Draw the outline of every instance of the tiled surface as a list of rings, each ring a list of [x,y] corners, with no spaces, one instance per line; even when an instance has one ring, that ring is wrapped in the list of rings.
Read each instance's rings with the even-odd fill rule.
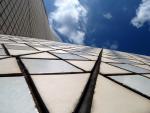
[[[21,73],[21,72],[17,63],[16,59],[14,58],[4,58],[6,59],[1,59],[0,62],[0,74],[6,74],[17,73]]]
[[[94,48],[86,46],[69,44],[57,42],[31,38],[15,36],[4,35],[0,35],[0,113],[40,113],[45,112],[52,113],[69,113],[76,112],[82,108],[81,113],[149,113],[150,111],[150,57],[146,56],[129,53],[122,52],[111,50],[106,49]],[[93,106],[85,106],[89,104]],[[37,108],[34,106],[38,106]]]
[[[149,78],[150,78],[150,74],[144,74],[144,76],[148,77]]]
[[[135,93],[111,81],[106,78],[105,78],[100,75],[98,77],[96,86],[95,91],[92,107],[91,113],[148,113],[150,110],[150,101]]]
[[[43,73],[57,73],[72,72],[81,72],[83,71],[73,66],[62,60],[49,60],[33,59],[22,59],[22,60],[26,67],[29,71],[30,74]]]
[[[121,69],[117,67],[107,64],[102,62],[100,66],[100,73],[105,74],[117,74],[122,73],[120,74],[130,73],[130,72],[123,69]]]
[[[112,64],[111,62],[112,65],[117,66],[123,69],[124,69],[137,73],[150,73],[150,71],[143,68],[138,67],[128,64]]]
[[[39,53],[27,55],[22,56],[22,58],[42,58],[45,59],[43,58],[47,59],[45,58],[50,59],[59,59],[57,57],[46,52],[41,52],[43,53]]]
[[[68,60],[68,62],[76,66],[81,68],[82,69],[86,71],[91,71],[93,69],[95,62],[96,61],[80,61]]]
[[[89,76],[89,74],[70,74],[66,75],[31,75],[34,82],[40,94],[48,109],[53,113],[72,113],[75,107],[75,106],[79,100],[80,97],[88,80]]]
[[[47,15],[46,16],[44,4],[42,0],[0,0],[0,34],[7,34],[23,36],[28,36],[40,38],[51,39],[55,40],[57,39],[52,38],[56,36],[52,36],[52,32],[49,27]],[[14,41],[21,42],[22,42],[22,40],[16,39]],[[13,41],[9,41],[9,42],[13,42]],[[0,42],[2,42],[1,40]]]
[[[67,54],[55,53],[55,55],[63,59],[74,59],[81,60],[85,60],[87,59],[76,55],[70,54],[69,54],[65,53]]]
[[[37,113],[37,108],[36,110],[35,104],[33,100],[28,87],[24,78],[25,77],[1,77],[0,80],[0,112],[3,113]]]
[[[39,51],[34,50],[18,50],[8,49],[8,51],[10,54],[11,55],[21,55],[35,53]]]
[[[123,84],[125,84],[125,85],[130,87],[136,90],[137,90],[142,93],[146,95],[150,96],[150,82],[148,78],[138,75],[128,75],[126,76],[110,76],[111,78]]]

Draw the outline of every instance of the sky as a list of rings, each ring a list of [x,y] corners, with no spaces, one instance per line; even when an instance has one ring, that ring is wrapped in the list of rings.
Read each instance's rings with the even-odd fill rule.
[[[134,53],[146,55],[150,55],[150,0],[44,0],[49,21],[49,24],[57,34],[62,41],[67,43],[80,44],[95,47],[105,48]]]

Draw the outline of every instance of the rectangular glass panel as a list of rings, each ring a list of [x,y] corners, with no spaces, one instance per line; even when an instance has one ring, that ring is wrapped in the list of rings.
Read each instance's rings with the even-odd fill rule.
[[[150,73],[150,71],[142,68],[131,65],[127,64],[117,64],[111,63],[112,65],[117,66],[124,69],[137,73]]]
[[[68,74],[64,75],[31,75],[32,78],[36,86],[36,87],[40,94],[49,111],[53,113],[72,113],[76,106],[76,105],[78,102],[86,84],[89,78],[89,75],[91,74]]]
[[[62,60],[50,60],[34,59],[22,59],[22,60],[26,67],[29,71],[31,74],[38,73],[56,73],[71,72],[82,72],[81,70],[77,68]]]
[[[37,113],[37,109],[35,108],[35,104],[32,98],[31,94],[24,78],[25,77],[0,77],[0,112],[3,113]]]
[[[91,113],[148,113],[150,110],[150,101],[147,99],[133,92],[132,91],[125,88],[106,78],[100,75],[99,74],[97,81],[94,95],[93,99]]]
[[[111,76],[109,77],[121,83],[126,85],[127,86],[136,90],[144,94],[149,96],[150,98],[150,79],[149,79],[145,77],[143,77],[139,75],[128,75],[130,76],[126,75],[128,76]]]

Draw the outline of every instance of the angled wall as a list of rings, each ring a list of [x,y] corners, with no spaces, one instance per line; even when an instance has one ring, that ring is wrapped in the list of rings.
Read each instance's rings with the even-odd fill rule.
[[[142,55],[134,54],[111,50],[78,45],[68,44],[58,42],[32,38],[13,36],[4,35],[0,35],[0,106],[0,113],[150,113],[150,56],[146,56]]]
[[[1,0],[0,3],[0,33],[3,34],[14,35],[23,36],[40,38],[45,39],[56,40],[56,39],[49,27],[48,20],[44,7],[43,0]]]

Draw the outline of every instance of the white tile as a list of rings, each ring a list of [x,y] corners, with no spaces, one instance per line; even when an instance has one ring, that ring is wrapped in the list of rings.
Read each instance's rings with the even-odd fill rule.
[[[69,60],[67,61],[74,65],[86,71],[91,71],[93,69],[95,62],[96,61],[79,61]]]
[[[145,69],[146,69],[150,70],[150,66],[146,65],[142,65],[138,64],[136,65],[134,65]]]
[[[9,53],[12,55],[21,55],[26,54],[35,53],[39,51],[26,50],[16,50],[8,49]]]
[[[127,71],[116,67],[110,65],[105,63],[101,62],[100,68],[100,72],[103,74],[120,74],[120,73],[122,74],[127,73],[131,73]]]
[[[85,58],[88,58],[90,60],[97,60],[99,58],[97,56],[87,55],[79,55]]]
[[[0,62],[0,74],[6,74],[17,73],[21,73],[21,72],[17,63],[17,62],[15,58],[7,58],[5,59],[1,59]]]
[[[54,49],[48,48],[36,47],[35,48],[41,51],[47,51],[52,50]]]
[[[0,58],[5,58],[10,56],[5,56],[7,55],[3,56],[0,56]]]
[[[131,88],[136,90],[144,94],[149,96],[150,98],[150,79],[143,77],[139,75],[131,75],[127,76],[111,76],[109,77],[121,83],[127,85],[125,86],[131,87]]]
[[[46,105],[46,106],[51,113],[72,113],[74,110],[77,104],[85,86],[89,78],[89,74],[71,74],[67,75],[33,75],[31,76],[35,84],[37,89],[39,92],[43,100]]]
[[[58,58],[46,52],[41,52],[43,53],[38,53],[34,54],[21,56],[21,57],[26,58],[47,58],[54,59],[58,59]]]
[[[63,59],[71,59],[84,60],[88,60],[85,58],[81,57],[77,55],[67,53],[65,54],[60,53],[62,54],[58,53],[54,53],[55,55]]]
[[[3,50],[5,49],[0,49],[0,55],[6,55],[5,51]]]
[[[0,80],[0,112],[3,113],[37,113],[37,108],[36,110],[35,104],[33,100],[28,87],[24,78],[25,77],[1,77]]]
[[[108,58],[113,59],[118,57],[115,56],[111,56],[104,54],[102,54],[102,56]]]
[[[92,108],[91,113],[149,113],[150,111],[150,100],[147,99],[125,88],[103,77],[99,75],[97,81],[94,95],[92,104]]]
[[[132,62],[131,60],[123,58],[119,58],[117,59],[113,59],[121,63],[134,64],[138,64],[136,62]]]
[[[28,68],[29,72],[33,74],[34,73],[56,73],[71,72],[82,72],[81,70],[75,67],[64,61],[60,60],[50,60],[34,59],[22,59],[23,62],[27,68]]]
[[[114,64],[112,65],[117,66],[124,69],[137,73],[150,73],[150,71],[139,67],[133,66],[135,65],[123,64]]]
[[[53,51],[49,51],[52,53],[68,53],[68,52],[61,50],[57,50]]]
[[[143,75],[150,78],[150,74],[145,74]]]
[[[101,61],[106,62],[111,62],[118,63],[118,61],[114,60],[108,58],[102,57]]]
[[[134,59],[135,60],[131,59],[133,60],[128,60],[139,64],[144,64],[142,62]]]

